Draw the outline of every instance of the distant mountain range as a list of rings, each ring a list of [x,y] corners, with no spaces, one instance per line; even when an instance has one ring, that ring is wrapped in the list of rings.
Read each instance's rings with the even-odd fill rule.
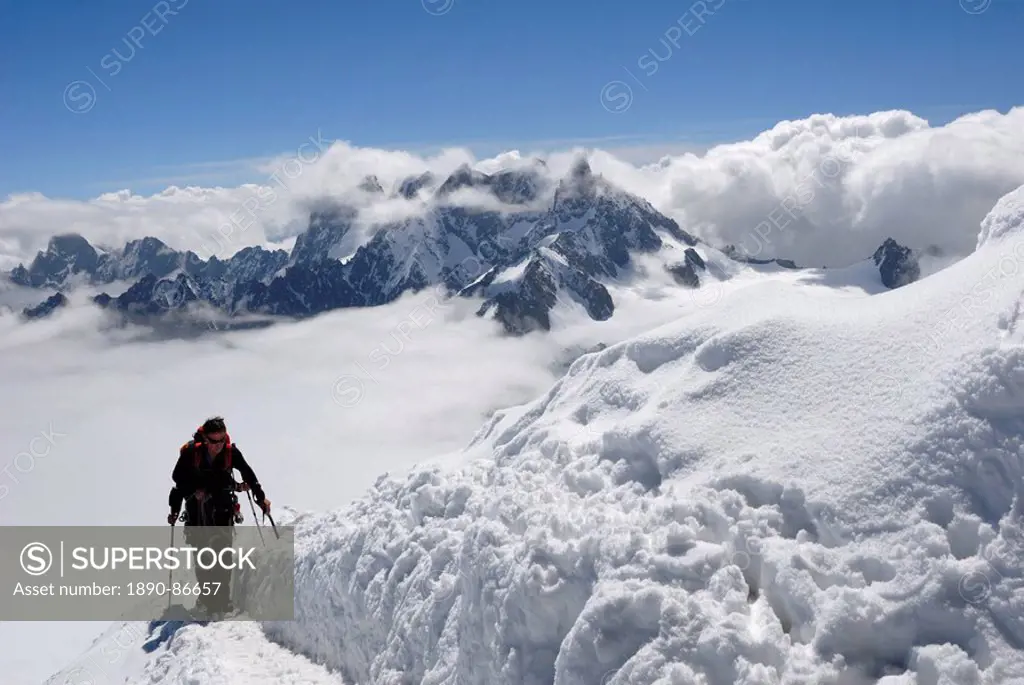
[[[248,246],[226,259],[202,259],[193,251],[178,252],[152,236],[132,241],[119,250],[99,250],[78,234],[56,234],[28,266],[20,265],[6,275],[16,285],[58,291],[38,305],[22,310],[26,318],[42,318],[68,302],[63,293],[79,285],[131,284],[119,295],[95,295],[95,304],[134,322],[188,312],[201,304],[218,311],[227,321],[269,317],[308,317],[339,308],[376,306],[390,302],[407,292],[438,286],[448,296],[481,297],[480,316],[494,317],[511,335],[550,329],[550,313],[560,300],[578,302],[593,320],[607,320],[616,307],[605,284],[628,275],[635,254],[666,252],[666,268],[683,288],[699,288],[705,280],[706,262],[694,248],[701,242],[642,198],[619,189],[598,174],[581,158],[553,188],[541,160],[522,168],[487,175],[465,165],[443,180],[428,173],[401,181],[390,195],[433,201],[421,215],[377,226],[369,239],[348,255],[337,252],[356,224],[357,209],[337,204],[315,211],[290,252]],[[873,256],[886,287],[899,287],[919,277],[914,252],[889,240]],[[452,194],[471,188],[500,203],[502,210],[468,208],[450,201]],[[749,260],[727,245],[722,251],[733,259],[799,268],[787,260]],[[387,193],[372,175],[359,186],[363,192],[384,197]]]

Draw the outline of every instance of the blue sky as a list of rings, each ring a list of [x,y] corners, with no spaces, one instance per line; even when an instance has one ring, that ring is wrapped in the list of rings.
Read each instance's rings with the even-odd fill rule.
[[[801,118],[816,112],[853,113],[905,107],[937,124],[982,107],[1005,110],[1024,101],[1018,76],[1024,69],[1019,30],[1024,23],[1024,2],[1001,0],[706,0],[624,2],[549,0],[387,0],[355,2],[332,0],[170,0],[154,2],[0,0],[0,151],[0,196],[34,190],[50,196],[82,198],[121,188],[149,194],[171,184],[230,185],[261,178],[253,160],[291,151],[316,133],[360,145],[430,151],[444,145],[464,144],[485,155],[507,148],[566,147],[576,143],[612,148],[670,148],[746,138],[782,119]]]

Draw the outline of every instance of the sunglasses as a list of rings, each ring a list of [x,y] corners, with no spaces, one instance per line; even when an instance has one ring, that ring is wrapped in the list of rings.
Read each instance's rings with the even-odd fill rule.
[[[224,436],[219,439],[214,439],[209,437],[205,438],[208,443],[217,445],[225,443],[226,439],[226,436]]]

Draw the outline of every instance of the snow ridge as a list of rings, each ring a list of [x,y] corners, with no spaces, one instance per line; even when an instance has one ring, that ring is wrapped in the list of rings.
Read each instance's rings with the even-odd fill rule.
[[[944,270],[898,289],[860,297],[775,279],[725,293],[720,301],[633,339],[581,356],[547,393],[526,405],[497,412],[475,437],[461,471],[419,468],[403,479],[382,477],[365,497],[340,510],[299,516],[296,525],[296,621],[265,623],[262,629],[189,627],[127,679],[134,683],[214,682],[215,638],[233,639],[282,665],[269,668],[277,682],[349,682],[379,685],[1013,685],[1024,682],[1024,336],[1024,218],[1007,199],[984,220],[976,252]]]
[[[1022,225],[993,216],[985,221],[1003,227],[968,258],[936,276],[869,298],[810,296],[779,282],[738,293],[709,310],[579,359],[547,395],[524,407],[498,413],[481,431],[470,451],[489,456],[454,474],[424,468],[401,481],[382,479],[365,498],[346,509],[301,520],[295,623],[268,625],[268,636],[360,682],[563,685],[640,683],[745,684],[786,683],[920,685],[1024,683],[1024,461],[1024,349],[1018,321],[1024,298],[1024,270],[1005,261],[1020,250]],[[955,309],[987,279],[985,308]],[[942,345],[926,344],[942,323]]]

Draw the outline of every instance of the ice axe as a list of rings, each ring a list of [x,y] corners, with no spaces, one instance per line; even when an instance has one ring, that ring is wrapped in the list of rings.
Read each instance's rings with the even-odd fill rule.
[[[273,530],[275,534],[276,539],[280,539],[280,536],[276,528],[276,525],[270,513],[265,511],[264,514],[269,520],[271,524]]]
[[[173,585],[172,581],[173,567],[168,570],[169,574],[168,587],[168,599],[167,610],[169,611],[171,607],[171,600],[173,593],[172,589]],[[174,523],[173,520],[170,524],[171,530],[171,535],[170,548],[174,549]]]
[[[253,498],[250,490],[247,489],[246,491],[254,517],[262,542],[266,546],[258,519],[256,517],[256,512]],[[264,518],[269,518],[276,537],[277,539],[281,539],[276,529],[276,526],[271,515],[264,509],[263,509]]]

